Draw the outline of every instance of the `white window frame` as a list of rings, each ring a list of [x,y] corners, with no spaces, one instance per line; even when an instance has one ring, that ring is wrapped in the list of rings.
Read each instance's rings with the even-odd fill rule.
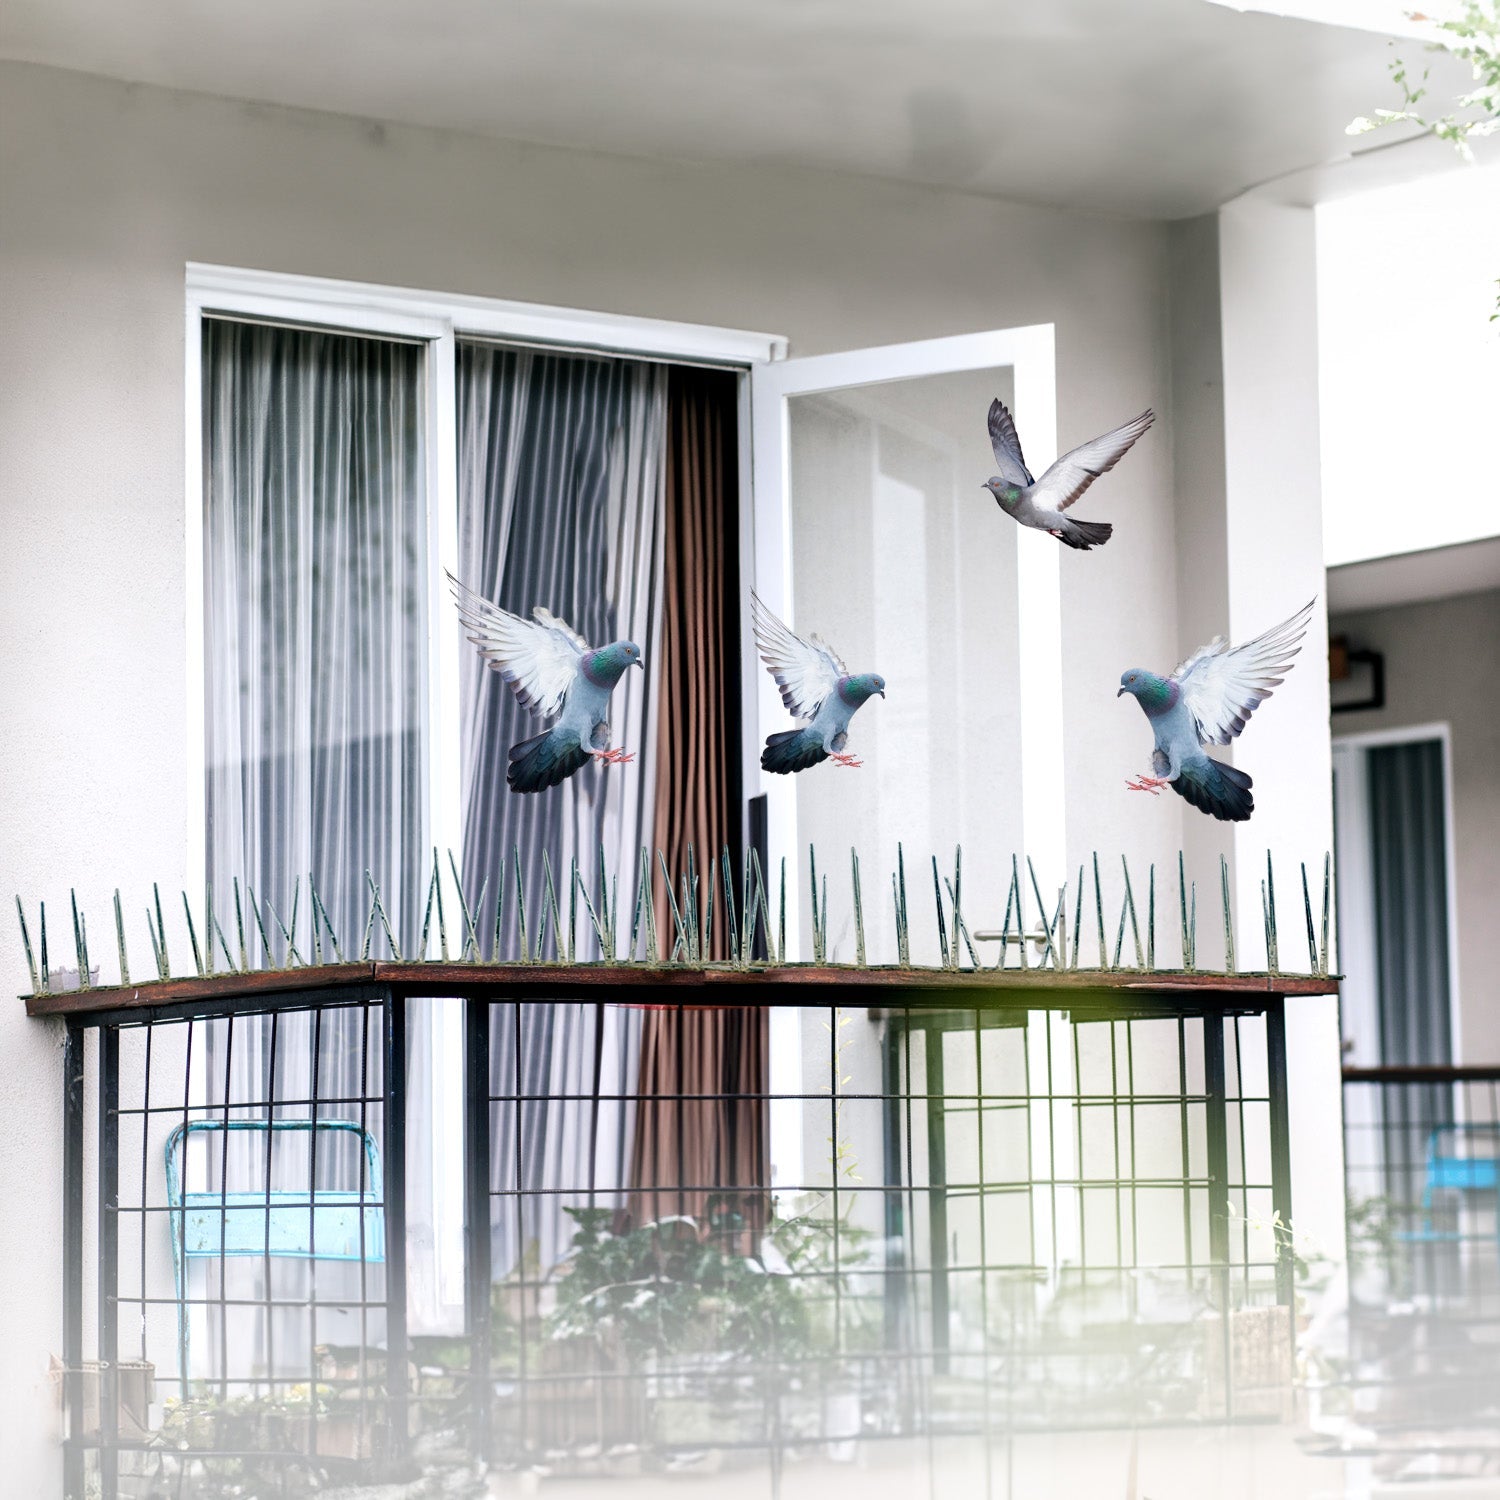
[[[756,493],[753,550],[755,586],[763,601],[794,629],[792,562],[793,495],[791,482],[789,401],[792,397],[924,377],[1003,367],[1012,371],[1015,404],[1034,472],[1043,472],[1056,458],[1055,325],[1040,324],[783,360],[754,367],[751,374]],[[1017,586],[1021,698],[1021,784],[1023,843],[1046,890],[1062,883],[1066,865],[1066,808],[1056,789],[1064,783],[1060,550],[1054,539],[1023,527],[1014,527],[1018,559]],[[797,827],[795,777],[765,775],[759,768],[759,740],[746,733],[743,785],[766,797],[769,848],[795,857],[800,850]],[[742,613],[742,676],[755,684],[755,699],[747,699],[746,724],[782,726],[786,717],[774,684],[756,661],[746,596]],[[787,947],[806,956],[802,943],[801,858],[787,858]]]
[[[185,280],[185,387],[186,740],[188,799],[186,866],[190,882],[207,877],[204,560],[203,555],[202,322],[212,314],[425,343],[423,416],[427,458],[428,546],[435,578],[458,565],[455,351],[457,338],[471,336],[562,350],[582,350],[677,363],[710,363],[739,371],[740,556],[754,559],[759,521],[750,463],[749,370],[786,356],[786,339],[762,333],[477,297],[188,262]],[[437,1266],[439,1315],[453,1316],[463,1305],[462,1221],[463,1124],[460,1094],[443,1083],[462,1062],[462,1016],[456,1004],[434,1002],[433,1099],[437,1102],[431,1158],[435,1218],[445,1227]],[[428,815],[431,842],[456,854],[462,846],[459,631],[450,628],[446,592],[435,585],[429,590]],[[751,569],[742,567],[741,591],[748,601]],[[747,684],[746,704],[753,704],[753,687]]]

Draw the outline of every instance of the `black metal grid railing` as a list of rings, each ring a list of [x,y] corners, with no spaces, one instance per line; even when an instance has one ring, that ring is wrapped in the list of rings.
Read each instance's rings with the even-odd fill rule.
[[[968,1439],[981,1451],[989,1494],[995,1445],[1024,1430],[1209,1421],[1274,1414],[1291,1371],[1290,1268],[1272,1221],[1289,1216],[1283,1004],[1272,992],[945,991],[801,980],[731,992],[708,973],[661,988],[598,985],[588,1003],[525,994],[552,981],[538,970],[466,978],[453,969],[370,982],[359,976],[258,996],[239,975],[144,1009],[78,1011],[67,1020],[65,1459],[70,1496],[298,1495],[341,1478],[410,1476],[437,1451],[462,1449],[491,1464],[591,1473],[714,1462],[761,1466],[773,1493],[788,1460],[837,1461],[882,1439]],[[462,1336],[416,1336],[409,1331],[407,1131],[423,1124],[408,1092],[407,1009],[438,993],[464,1007],[463,1116],[465,1316]],[[570,1038],[539,1071],[529,1027]]]
[[[1403,1449],[1480,1444],[1492,1465],[1500,1456],[1493,1435],[1500,1418],[1500,1197],[1500,1067],[1416,1066],[1344,1070],[1350,1342],[1348,1368],[1334,1373],[1350,1390],[1351,1410],[1364,1431]]]

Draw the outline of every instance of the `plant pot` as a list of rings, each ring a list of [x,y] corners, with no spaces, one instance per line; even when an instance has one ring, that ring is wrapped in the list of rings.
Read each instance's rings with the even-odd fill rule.
[[[130,1442],[145,1441],[151,1434],[150,1408],[155,1401],[154,1362],[124,1360],[116,1362],[117,1386],[117,1435],[122,1440]],[[86,1443],[97,1443],[101,1437],[101,1407],[103,1366],[97,1361],[87,1361],[71,1374],[81,1390],[81,1432],[74,1435]],[[67,1373],[59,1360],[52,1358],[50,1374],[59,1392],[64,1430],[68,1419]]]

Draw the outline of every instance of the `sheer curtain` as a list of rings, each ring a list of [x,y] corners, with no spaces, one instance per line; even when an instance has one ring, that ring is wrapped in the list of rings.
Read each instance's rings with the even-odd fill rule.
[[[208,871],[219,921],[235,944],[233,881],[247,887],[289,927],[297,909],[296,946],[313,959],[311,877],[345,955],[360,951],[367,908],[366,869],[379,884],[393,923],[414,931],[428,844],[426,733],[428,560],[421,405],[422,348],[408,343],[209,319],[203,325],[206,786]],[[364,1011],[330,1011],[316,1025],[306,1014],[215,1022],[209,1036],[209,1098],[238,1120],[307,1117],[309,1106],[268,1107],[264,1100],[379,1096],[378,1067],[372,1071]],[[236,1308],[210,1341],[193,1340],[220,1368],[232,1349],[234,1364],[265,1372],[307,1351],[306,1313]],[[265,1150],[240,1134],[221,1165],[229,1192],[262,1186]],[[306,1182],[308,1144],[277,1141],[270,1163],[278,1187]],[[319,1187],[357,1186],[359,1153],[326,1151],[319,1159]],[[225,1265],[227,1296],[264,1295],[262,1263],[245,1258]],[[316,1269],[317,1296],[335,1299],[357,1287],[358,1268],[321,1264]],[[309,1265],[287,1260],[271,1266],[276,1296],[306,1295]],[[319,1105],[319,1117],[362,1120],[379,1142],[379,1112],[348,1103]],[[259,928],[243,905],[247,947],[260,954]],[[264,919],[279,961],[283,942],[270,910]],[[318,1337],[338,1341],[328,1312],[322,1312]],[[333,957],[326,931],[316,941],[326,959]]]
[[[475,894],[488,882],[490,910],[501,880],[506,892],[501,952],[514,953],[518,939],[515,864],[518,857],[526,890],[528,939],[534,950],[545,920],[549,955],[558,936],[544,910],[545,869],[550,865],[564,926],[568,925],[574,860],[597,901],[600,851],[611,878],[620,871],[621,949],[628,937],[640,848],[654,843],[657,732],[656,657],[660,634],[667,370],[660,365],[462,342],[457,357],[460,575],[469,586],[518,615],[542,605],[569,621],[592,645],[627,636],[642,646],[647,671],[627,674],[611,699],[612,742],[636,753],[636,762],[623,768],[591,766],[543,796],[516,796],[504,783],[508,747],[540,727],[467,643],[462,654],[464,885]],[[599,1100],[636,1088],[640,1012],[591,1003],[495,1007],[492,1084],[499,1102],[493,1120],[495,1271],[503,1276],[533,1252],[543,1268],[555,1262],[572,1241],[566,1207],[617,1204],[628,1176],[633,1112],[627,1104]],[[596,940],[580,903],[576,956],[594,956]]]

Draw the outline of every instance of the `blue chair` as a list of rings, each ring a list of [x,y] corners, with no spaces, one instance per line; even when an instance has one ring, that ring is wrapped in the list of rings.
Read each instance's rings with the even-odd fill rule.
[[[1434,1231],[1432,1223],[1434,1195],[1439,1192],[1475,1193],[1500,1191],[1500,1157],[1493,1153],[1500,1145],[1500,1123],[1465,1124],[1451,1123],[1435,1127],[1429,1133],[1425,1166],[1425,1183],[1421,1201],[1422,1229],[1400,1236],[1408,1242],[1454,1242],[1469,1238],[1456,1231]],[[1493,1142],[1492,1155],[1477,1155],[1464,1152],[1458,1148],[1470,1141]],[[1500,1203],[1497,1203],[1497,1235],[1500,1235]]]
[[[372,1135],[353,1121],[323,1120],[201,1120],[179,1125],[170,1134],[164,1148],[169,1221],[171,1225],[177,1303],[180,1371],[185,1390],[189,1372],[189,1320],[185,1289],[188,1263],[196,1259],[222,1260],[231,1257],[280,1258],[381,1263],[385,1260],[385,1225],[379,1149]],[[249,1133],[264,1136],[313,1131],[357,1137],[366,1155],[366,1179],[363,1189],[275,1189],[183,1191],[181,1168],[190,1135]]]

